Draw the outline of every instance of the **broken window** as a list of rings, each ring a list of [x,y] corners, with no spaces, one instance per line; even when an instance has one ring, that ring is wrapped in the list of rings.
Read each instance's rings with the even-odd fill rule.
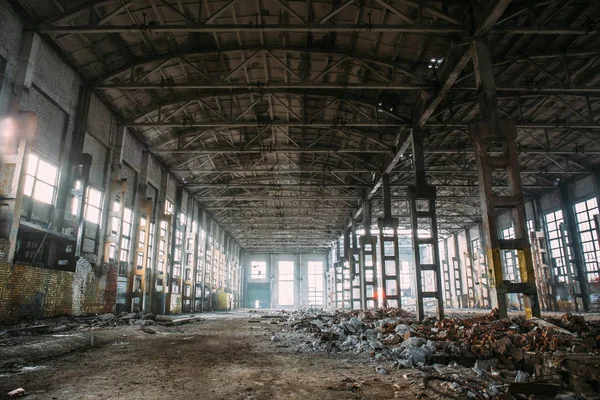
[[[567,268],[562,240],[563,240],[563,234],[560,227],[564,222],[562,210],[548,213],[545,216],[546,227],[548,235],[548,240],[550,252],[550,255],[553,261],[554,273],[559,282],[566,282],[567,278]]]
[[[168,200],[165,200],[165,214],[169,215],[173,214],[173,209],[174,207],[172,202]]]
[[[251,264],[251,273],[250,278],[253,279],[266,279],[266,262],[262,261],[252,261]]]
[[[594,216],[598,215],[599,211],[596,197],[588,200],[575,204],[575,209],[578,231],[580,239],[580,243],[582,250],[584,267],[588,283],[595,283],[600,282],[600,270],[598,264],[600,257],[600,247],[598,243],[598,229]]]

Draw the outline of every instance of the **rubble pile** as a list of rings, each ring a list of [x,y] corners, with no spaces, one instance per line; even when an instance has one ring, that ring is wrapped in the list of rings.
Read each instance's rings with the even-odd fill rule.
[[[70,332],[84,332],[127,325],[137,326],[140,330],[152,334],[162,330],[156,326],[169,327],[186,323],[202,321],[203,319],[193,315],[175,318],[170,316],[157,316],[151,313],[143,314],[135,312],[123,312],[117,315],[110,313],[101,314],[93,316],[82,316],[60,317],[47,320],[41,320],[30,322],[24,322],[12,327],[0,328],[0,346],[10,346],[21,343],[23,339],[31,336],[47,334],[55,335]]]
[[[438,321],[430,319],[418,323],[412,314],[400,309],[338,311],[328,314],[313,310],[302,310],[289,315],[287,322],[292,331],[310,333],[313,338],[309,345],[313,351],[366,353],[379,363],[388,362],[396,369],[415,368],[425,372],[427,377],[421,384],[448,394],[447,389],[457,398],[486,398],[491,398],[511,390],[524,390],[515,383],[530,383],[541,375],[554,374],[563,386],[573,389],[573,379],[566,379],[565,362],[570,356],[583,355],[592,366],[585,370],[587,386],[593,387],[599,381],[600,371],[597,367],[600,360],[600,324],[587,322],[583,317],[567,314],[557,318],[535,319],[527,320],[523,317],[499,319],[497,311],[475,317],[467,318],[454,317]],[[386,370],[381,365],[376,372]],[[439,372],[450,366],[450,370]],[[579,386],[577,393],[583,392]]]

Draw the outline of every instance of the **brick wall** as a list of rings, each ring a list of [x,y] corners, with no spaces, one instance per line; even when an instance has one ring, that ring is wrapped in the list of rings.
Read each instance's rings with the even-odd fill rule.
[[[86,259],[78,262],[76,273],[0,262],[0,324],[8,324],[27,319],[42,318],[73,314],[84,314],[113,312],[115,304],[117,271],[115,266],[92,267]]]
[[[19,52],[21,47],[22,39],[22,25],[16,14],[8,4],[4,1],[0,1],[0,96],[0,117],[4,116],[7,112],[12,89],[13,82],[16,72]],[[4,61],[4,67],[1,65]]]

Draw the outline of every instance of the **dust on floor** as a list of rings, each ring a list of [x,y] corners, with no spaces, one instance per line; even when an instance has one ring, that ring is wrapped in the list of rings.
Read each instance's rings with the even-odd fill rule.
[[[366,399],[417,398],[422,392],[416,379],[411,379],[411,370],[391,370],[385,376],[376,372],[377,363],[365,356],[352,354],[332,355],[301,351],[298,345],[307,340],[306,335],[285,331],[284,325],[250,319],[246,312],[221,314],[203,314],[205,321],[179,327],[168,333],[132,335],[122,326],[123,336],[102,347],[74,353],[51,360],[19,373],[8,373],[0,376],[0,397],[19,386],[26,390],[28,399],[153,399],[157,398],[208,399]],[[275,333],[285,340],[277,341],[270,340]]]

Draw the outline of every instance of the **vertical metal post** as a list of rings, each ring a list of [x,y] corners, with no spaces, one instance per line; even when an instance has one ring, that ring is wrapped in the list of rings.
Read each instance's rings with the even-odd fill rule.
[[[356,232],[356,220],[352,218],[350,231],[351,245],[349,253],[351,276],[351,309],[360,309],[360,295],[361,291],[360,286],[360,279],[358,238]]]
[[[453,235],[454,251],[454,256],[452,259],[452,269],[455,292],[454,298],[456,299],[457,307],[462,308],[466,307],[464,296],[462,277],[461,269],[460,256],[460,252],[458,240],[458,236],[456,233]]]
[[[441,262],[442,273],[443,277],[443,285],[444,297],[445,303],[451,305],[453,296],[452,295],[452,287],[450,275],[449,250],[448,252],[448,238],[443,238],[443,244],[444,256]]]
[[[379,237],[379,256],[380,264],[379,274],[381,290],[381,297],[380,302],[383,307],[401,307],[400,270],[399,252],[398,245],[398,218],[392,218],[391,207],[391,202],[390,179],[389,174],[382,175],[382,183],[384,217],[378,219]]]
[[[342,272],[341,269],[341,251],[339,234],[336,235],[335,250],[335,256],[333,265],[334,269],[334,280],[335,302],[335,308],[342,308],[343,300],[342,296],[343,296]]]
[[[524,293],[525,314],[527,318],[540,315],[531,251],[528,238],[524,203],[521,185],[520,169],[518,164],[516,140],[516,129],[514,121],[500,120],[498,113],[497,99],[491,59],[486,38],[476,38],[473,55],[474,67],[479,94],[480,119],[471,122],[469,128],[470,134],[475,146],[475,157],[477,166],[480,198],[482,207],[483,231],[485,237],[493,305],[498,307],[500,318],[507,317],[507,308],[506,293]],[[517,250],[521,283],[505,282],[501,257],[501,250]],[[500,239],[498,235],[497,216],[502,209],[511,211],[515,234],[515,239]],[[492,189],[492,172],[496,168],[506,172],[508,176],[508,196],[497,196]]]
[[[475,281],[475,272],[473,264],[473,256],[471,246],[471,236],[468,228],[465,229],[466,251],[463,258],[465,260],[466,276],[467,297],[468,307],[472,308],[478,303],[478,299]]]
[[[441,320],[444,316],[442,285],[442,273],[440,264],[435,203],[436,195],[436,187],[427,184],[426,180],[422,137],[422,131],[413,130],[412,139],[413,162],[415,174],[415,185],[407,187],[411,224],[411,232],[415,270],[417,319],[422,321],[425,317],[423,301],[428,298],[436,298],[437,318]],[[424,228],[430,231],[429,235],[419,235],[419,227],[424,222]],[[428,282],[429,287],[425,288],[423,284],[424,277]],[[421,254],[421,250],[429,249],[428,253]]]
[[[344,252],[343,256],[340,260],[342,271],[342,301],[344,309],[352,309],[351,298],[351,290],[352,292],[351,283],[351,263],[350,256],[351,252],[350,235],[350,230],[346,229],[344,232]]]
[[[378,303],[378,291],[377,272],[376,268],[377,264],[376,250],[377,238],[371,235],[371,203],[367,198],[365,192],[365,200],[363,210],[363,223],[365,234],[359,238],[360,248],[360,254],[361,290],[361,308],[365,309],[377,307]]]

